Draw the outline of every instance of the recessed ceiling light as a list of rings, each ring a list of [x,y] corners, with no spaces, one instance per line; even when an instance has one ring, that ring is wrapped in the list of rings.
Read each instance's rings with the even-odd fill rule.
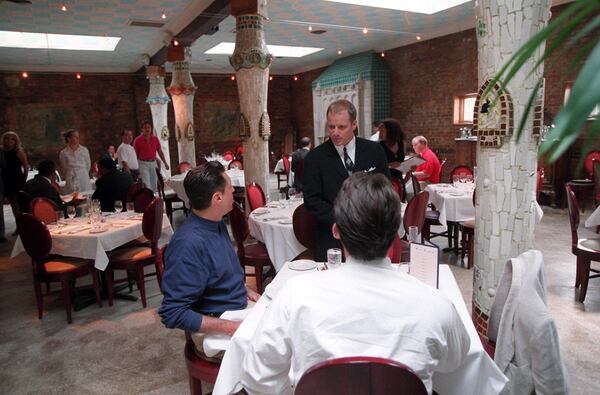
[[[21,73],[23,74],[21,74],[23,78],[28,78],[29,75],[28,74],[25,70],[24,72]]]
[[[271,45],[267,45],[269,52],[276,57],[285,57],[300,58],[313,53],[323,50],[323,48],[310,47],[292,46]],[[227,42],[223,42],[204,52],[207,54],[218,54],[231,55],[234,51],[235,43]]]
[[[364,27],[362,31],[363,34],[367,34],[368,32],[368,28],[366,27]]]
[[[63,34],[37,33],[32,33],[8,31],[0,31],[0,47],[40,49],[86,50],[91,51],[114,51],[116,46],[121,38],[119,37],[97,36],[90,36]]]
[[[324,0],[326,1],[379,8],[391,9],[400,11],[404,11],[427,14],[433,14],[438,12],[471,1],[469,0],[421,0],[417,1],[411,0]]]

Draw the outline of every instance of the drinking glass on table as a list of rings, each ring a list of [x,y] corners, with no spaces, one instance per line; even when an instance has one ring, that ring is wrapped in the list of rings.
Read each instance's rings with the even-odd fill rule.
[[[56,212],[55,210],[56,219],[56,223],[59,227],[63,224],[64,220],[64,212],[61,210],[57,210]]]
[[[337,248],[332,248],[327,250],[327,265],[328,269],[335,269],[341,267],[342,259],[342,253],[341,249]]]
[[[455,174],[455,175],[452,176],[453,186],[457,187],[459,182],[459,176]]]
[[[296,189],[292,187],[288,189],[288,195],[290,200],[293,201],[295,200],[297,193]]]
[[[76,207],[72,205],[71,205],[67,207],[67,214],[69,218],[69,219],[73,220],[75,218],[76,214]]]
[[[116,200],[114,204],[115,209],[117,213],[121,213],[123,210],[123,204],[121,200]]]
[[[418,227],[416,226],[409,226],[408,233],[408,240],[410,243],[414,243],[417,242],[418,238]]]
[[[133,202],[127,202],[126,205],[126,211],[132,213],[134,213],[135,209],[134,204]]]

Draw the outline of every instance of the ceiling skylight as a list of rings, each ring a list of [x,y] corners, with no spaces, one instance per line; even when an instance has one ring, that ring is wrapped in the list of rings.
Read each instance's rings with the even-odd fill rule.
[[[267,45],[269,52],[276,57],[285,57],[300,58],[313,53],[323,50],[324,48],[291,46],[271,45]],[[207,54],[220,54],[231,55],[234,51],[235,43],[227,42],[223,42],[204,52]]]
[[[37,33],[6,31],[0,31],[0,47],[40,49],[86,50],[91,51],[114,51],[116,46],[121,38],[119,37],[97,36],[90,36],[63,34]]]
[[[433,14],[446,9],[471,1],[472,0],[392,0],[324,0],[326,1],[356,5],[397,10],[402,11],[427,14]]]

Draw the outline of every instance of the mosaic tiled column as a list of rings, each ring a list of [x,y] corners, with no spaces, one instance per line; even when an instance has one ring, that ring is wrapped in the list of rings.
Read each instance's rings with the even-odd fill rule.
[[[197,88],[194,84],[190,71],[190,67],[191,51],[189,47],[181,48],[176,47],[168,54],[173,67],[172,80],[168,90],[172,97],[175,116],[176,126],[175,132],[178,145],[179,162],[187,161],[194,167],[196,163],[195,148],[195,134],[193,112],[193,108],[194,94]]]
[[[267,110],[268,76],[272,57],[268,52],[263,31],[264,11],[265,0],[258,0],[257,12],[252,14],[236,14],[236,43],[234,52],[230,58],[230,62],[236,73],[236,78],[240,103],[240,135],[243,141],[244,149],[244,171],[246,184],[255,182],[261,186],[268,197],[269,191],[269,161],[268,142],[270,135],[270,122]]]
[[[528,76],[533,64],[539,59],[540,51],[530,59],[529,63],[506,88],[503,94],[498,91],[499,85],[493,86],[486,96],[482,96],[490,81],[516,50],[522,46],[528,39],[544,27],[550,15],[550,0],[529,0],[510,2],[499,0],[477,0],[476,5],[476,25],[478,44],[478,75],[481,88],[475,105],[474,124],[479,140],[477,154],[476,228],[475,234],[473,305],[473,318],[480,334],[487,336],[487,320],[497,285],[507,260],[532,248],[534,227],[533,203],[535,198],[538,140],[541,123],[543,94],[539,96],[534,113],[530,117],[519,140],[513,132],[522,116],[529,97],[543,71],[542,67]]]
[[[145,100],[150,106],[152,117],[154,132],[159,139],[166,162],[170,164],[169,139],[169,131],[167,123],[167,107],[170,100],[165,89],[164,81],[165,71],[163,67],[157,66],[146,66],[146,75],[150,85],[148,96]],[[171,174],[170,168],[168,171],[164,166],[161,166],[161,172],[164,178],[169,178]]]

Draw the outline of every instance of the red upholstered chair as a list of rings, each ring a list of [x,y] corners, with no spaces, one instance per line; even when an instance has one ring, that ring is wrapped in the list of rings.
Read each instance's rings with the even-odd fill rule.
[[[49,256],[52,246],[52,239],[46,226],[31,214],[23,213],[17,219],[17,225],[24,248],[32,260],[33,278],[38,310],[38,318],[42,320],[43,310],[43,299],[41,286],[42,282],[47,284],[51,282],[61,282],[68,323],[72,323],[71,304],[71,296],[74,291],[74,285],[77,278],[91,274],[93,278],[93,286],[97,303],[101,308],[100,290],[98,273],[95,269],[92,261],[73,258]]]
[[[138,213],[144,213],[146,209],[155,198],[153,191],[147,188],[143,187],[135,192],[133,199],[134,207],[134,211]]]
[[[31,207],[31,201],[33,200],[32,196],[28,193],[24,191],[21,190],[17,192],[16,197],[17,204],[21,213],[30,213]]]
[[[125,270],[135,274],[138,287],[139,288],[143,307],[146,308],[146,298],[144,278],[150,276],[157,275],[158,284],[162,284],[162,271],[160,265],[160,255],[158,249],[158,242],[162,231],[163,207],[162,199],[156,197],[144,212],[142,223],[142,229],[144,237],[150,242],[150,246],[138,245],[119,248],[108,253],[109,263],[104,273],[109,295],[109,306],[112,306],[113,300],[114,270]],[[144,266],[155,265],[156,271],[155,273],[144,274]],[[118,282],[128,281],[128,278],[117,281]]]
[[[126,201],[129,202],[133,202],[134,200],[134,195],[141,189],[145,188],[144,184],[141,182],[136,182],[129,187],[126,196]]]
[[[453,183],[453,177],[456,175],[460,176],[461,175],[468,175],[473,176],[473,171],[469,166],[465,165],[459,165],[452,169],[449,179],[449,183]]]
[[[264,244],[258,242],[253,244],[244,244],[249,235],[249,231],[247,219],[244,212],[238,204],[234,202],[232,210],[229,214],[229,218],[233,235],[236,243],[238,257],[246,276],[250,275],[256,278],[257,292],[263,293],[263,282],[267,277],[271,277],[275,275],[275,271]],[[246,271],[246,266],[250,266],[254,268],[254,273],[249,275]],[[264,268],[269,268],[265,273]]]
[[[282,161],[284,170],[282,171],[275,172],[276,176],[277,174],[278,189],[281,188],[280,182],[281,183],[284,179],[286,184],[284,185],[289,185],[289,176],[290,168],[291,168],[288,156],[284,154],[283,156],[282,154]]]
[[[418,232],[422,234],[425,222],[425,218],[428,204],[429,194],[427,191],[423,191],[411,198],[408,203],[404,213],[403,224],[406,236],[408,235],[409,227],[414,226],[418,227]],[[401,261],[408,261],[410,251],[408,242],[402,239],[400,249],[402,254],[401,257]]]
[[[190,395],[203,395],[201,382],[215,383],[217,378],[220,366],[220,363],[211,362],[201,358],[196,353],[195,346],[190,333],[186,330],[185,334],[186,338],[184,353],[189,380],[190,390]]]
[[[247,185],[246,191],[248,202],[250,206],[250,210],[252,211],[260,207],[264,207],[266,203],[266,199],[263,191],[260,185],[253,183]]]
[[[233,152],[230,150],[226,151],[225,151],[223,155],[223,159],[226,161],[232,161],[234,158],[235,157]]]
[[[402,395],[424,395],[428,393],[424,384],[414,371],[404,364],[391,360],[382,358],[357,356],[332,359],[319,363],[306,371],[302,376],[296,386],[295,395],[333,395],[341,394],[364,395],[387,395],[391,394]]]
[[[187,161],[183,161],[179,163],[177,169],[178,174],[182,174],[191,169],[192,169],[192,165],[188,162]]]
[[[388,251],[388,256],[393,263],[400,263],[402,260],[402,243],[400,238],[398,234],[397,233],[393,241],[393,242]]]
[[[238,160],[233,160],[229,163],[228,168],[229,169],[234,169],[236,168],[240,170],[243,170],[243,165],[242,161]]]
[[[392,175],[391,182],[392,180],[392,185],[396,193],[397,193],[399,197],[401,202],[405,202],[405,191],[404,182],[402,178],[394,177]]]
[[[56,212],[58,208],[54,201],[44,197],[39,197],[33,199],[30,204],[30,211],[32,215],[45,224],[49,224],[53,223],[57,221]]]
[[[300,259],[309,259],[314,260],[314,254],[316,243],[315,237],[317,226],[317,221],[307,209],[303,203],[294,210],[293,217],[293,227],[295,238],[307,249],[293,259],[295,260]]]
[[[600,239],[579,239],[577,233],[580,221],[578,203],[570,183],[565,184],[567,198],[572,237],[572,253],[577,257],[577,263],[575,287],[581,286],[579,294],[579,301],[584,302],[587,290],[589,278],[595,278],[600,276],[600,271],[591,267],[591,261],[600,262]],[[590,273],[596,273],[591,276]]]
[[[409,172],[411,181],[412,182],[413,190],[414,195],[415,195],[421,192],[421,187],[416,176],[411,172]]]
[[[165,183],[159,168],[156,169],[157,179],[157,183],[159,195],[163,200],[165,204],[166,212],[168,218],[171,224],[173,223],[173,212],[178,210],[182,210],[187,217],[188,211],[183,202],[177,195],[175,191],[171,189],[165,190]],[[180,205],[177,207],[173,206],[174,202],[175,203]]]
[[[591,151],[587,155],[583,165],[584,175],[587,178],[581,179],[574,179],[568,182],[572,189],[581,190],[582,198],[582,204],[581,209],[583,214],[585,209],[588,191],[592,191],[592,194],[595,186],[594,179],[594,161],[600,161],[600,151]],[[567,198],[568,201],[568,195]]]

